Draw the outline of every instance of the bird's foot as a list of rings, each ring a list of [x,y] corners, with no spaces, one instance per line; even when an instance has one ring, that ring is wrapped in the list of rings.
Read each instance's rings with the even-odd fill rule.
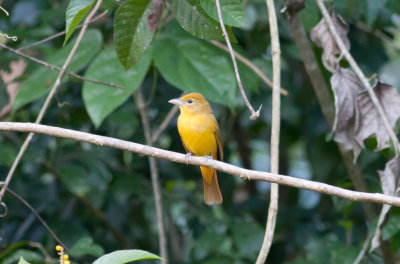
[[[192,155],[192,153],[188,152],[187,154],[186,152],[185,158],[187,166],[188,164],[189,166],[189,160]]]

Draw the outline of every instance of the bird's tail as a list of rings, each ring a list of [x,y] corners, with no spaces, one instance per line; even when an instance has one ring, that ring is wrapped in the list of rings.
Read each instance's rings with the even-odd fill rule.
[[[222,197],[219,187],[218,182],[216,170],[209,168],[201,166],[200,167],[203,178],[204,192],[204,201],[207,205],[211,205],[215,203],[217,204],[221,204],[223,200]]]

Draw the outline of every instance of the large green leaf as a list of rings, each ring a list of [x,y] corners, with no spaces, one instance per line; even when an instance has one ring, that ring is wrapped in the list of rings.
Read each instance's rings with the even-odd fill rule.
[[[140,61],[142,54],[146,49],[150,43],[153,37],[153,33],[150,28],[147,19],[150,12],[150,0],[127,0],[116,11],[114,23],[114,39],[116,52],[119,59],[124,68],[128,69],[132,66],[136,65]]]
[[[218,22],[210,17],[202,8],[200,4],[200,0],[173,0],[172,6],[171,6],[175,14],[177,20],[185,30],[197,37],[202,39],[215,40],[224,40],[220,26]],[[231,40],[235,40],[235,39],[230,28],[227,27],[226,29]]]
[[[94,2],[94,0],[71,0],[70,4],[68,6],[66,13],[66,33],[65,37],[64,44],[65,45],[71,35],[84,17],[90,9]]]
[[[13,110],[16,110],[24,105],[41,97],[49,92],[59,72],[50,70],[50,69],[43,67],[39,67],[38,69],[31,73],[29,77],[23,82],[14,102]],[[80,44],[67,69],[69,71],[76,72],[87,64],[99,50],[102,42],[102,34],[97,30],[88,30],[84,36]],[[61,49],[45,60],[52,64],[62,67],[75,42],[75,39],[65,47]]]
[[[90,66],[85,75],[87,77],[109,82],[113,82],[122,85],[126,90],[121,90],[116,88],[103,86],[97,84],[86,82],[83,87],[82,94],[86,109],[92,121],[97,128],[110,113],[126,101],[126,100],[139,86],[142,82],[145,76],[151,61],[151,55],[152,49],[148,49],[143,55],[141,60],[137,65],[126,71],[122,67],[117,58],[114,49],[111,47],[106,47],[99,55]]]
[[[220,0],[221,11],[224,24],[233,26],[238,27],[244,27],[244,11],[241,5],[241,0]],[[200,0],[201,6],[207,13],[210,16],[214,19],[218,21],[219,20],[216,5],[216,0]]]
[[[149,259],[161,259],[160,257],[156,255],[143,250],[139,250],[133,249],[135,250],[118,250],[108,254],[104,255],[96,260],[93,264],[107,264],[111,263],[116,264],[121,264],[128,263],[134,261]]]
[[[165,79],[170,83],[180,89],[187,92],[199,92],[212,101],[229,106],[234,106],[237,87],[231,63],[224,52],[204,41],[192,37],[184,32],[184,34],[172,34],[170,31],[155,42],[155,51],[158,56],[154,56],[155,64]]]

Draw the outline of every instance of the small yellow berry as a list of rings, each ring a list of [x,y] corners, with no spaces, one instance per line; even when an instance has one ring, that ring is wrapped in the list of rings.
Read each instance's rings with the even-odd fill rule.
[[[63,248],[59,245],[56,246],[56,251],[61,251],[62,249]]]
[[[65,254],[63,257],[66,262],[69,258],[68,254]]]
[[[67,260],[63,263],[66,264],[71,264],[69,260]]]

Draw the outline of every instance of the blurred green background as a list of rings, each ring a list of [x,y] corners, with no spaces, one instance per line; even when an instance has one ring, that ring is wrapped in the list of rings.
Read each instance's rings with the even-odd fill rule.
[[[113,45],[113,23],[115,12],[122,2],[106,0],[100,9],[108,11],[107,15],[90,25],[69,70],[88,77],[121,84],[125,90],[80,81],[65,77],[42,123],[141,143],[145,142],[140,117],[131,93],[140,87],[148,103],[147,111],[152,131],[157,129],[172,106],[167,101],[179,96],[183,91],[201,91],[210,100],[219,123],[224,145],[224,161],[246,168],[269,171],[269,148],[271,113],[271,91],[247,66],[239,65],[245,88],[253,107],[263,106],[260,118],[252,122],[237,89],[229,55],[206,41],[199,39],[184,31],[175,19],[167,20],[171,12],[164,9],[161,28],[157,30],[149,47],[138,64],[126,72],[117,59]],[[148,161],[146,157],[114,149],[40,135],[35,136],[17,169],[10,188],[28,201],[69,248],[72,263],[89,263],[106,252],[126,248],[136,248],[159,254],[156,216]],[[199,168],[157,159],[160,175],[170,263],[254,263],[262,243],[269,202],[269,183],[247,181],[219,172],[219,181],[224,201],[222,205],[209,207],[203,203],[203,189]],[[356,258],[367,236],[377,223],[368,223],[361,204],[313,192],[281,186],[276,232],[267,263],[352,263]],[[279,31],[282,51],[282,85],[290,94],[282,97],[282,114],[279,170],[281,174],[318,181],[350,189],[354,188],[314,93],[291,34],[286,15],[278,12]],[[335,9],[350,25],[351,52],[367,76],[378,73],[382,79],[400,89],[400,2],[396,0],[351,0],[334,0]],[[18,37],[17,43],[0,37],[0,41],[15,49],[65,30],[65,14],[69,1],[49,0],[5,0],[0,3],[10,13],[9,17],[0,12],[0,31]],[[7,217],[0,218],[0,263],[15,263],[21,255],[32,263],[45,263],[45,256],[32,242],[38,242],[55,259],[55,241],[31,212],[10,194],[6,194],[5,201],[9,209]],[[244,18],[242,27],[232,28],[237,41],[235,48],[271,77],[271,50],[266,4],[261,0],[245,0],[239,4],[243,7]],[[27,69],[17,78],[22,84],[11,112],[1,117],[1,121],[33,122],[38,114],[51,85],[58,73],[27,60]],[[373,141],[357,160],[370,192],[381,192],[377,170],[382,170],[389,157],[387,152],[375,153]],[[76,32],[63,48],[64,36],[22,51],[30,55],[61,66],[75,41]],[[0,133],[0,180],[4,179],[26,135],[22,133]],[[400,210],[395,207],[382,236],[390,241],[390,252],[397,257],[400,247]],[[154,145],[161,148],[184,153],[176,127],[176,115]],[[308,34],[321,18],[314,0],[307,0],[305,9],[300,12],[301,20]],[[10,71],[10,63],[21,57],[0,48],[0,71]],[[384,263],[379,250],[366,256],[362,263]],[[0,80],[0,110],[8,103],[6,84]],[[331,75],[321,65],[327,84]],[[314,46],[314,50],[320,63],[321,50]],[[283,1],[276,1],[278,11],[283,7]],[[377,215],[380,206],[373,205]]]

